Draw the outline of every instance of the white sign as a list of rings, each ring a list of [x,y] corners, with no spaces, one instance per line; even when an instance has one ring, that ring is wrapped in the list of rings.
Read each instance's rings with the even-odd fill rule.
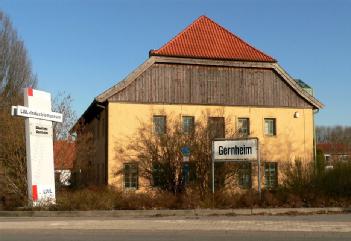
[[[230,160],[234,161],[249,160],[257,160],[257,140],[258,139],[254,138],[253,139],[237,140],[217,140],[213,141],[213,157],[214,161]]]
[[[29,198],[33,203],[33,205],[50,202],[51,203],[55,203],[55,180],[54,173],[52,127],[52,121],[58,122],[62,122],[62,114],[53,112],[51,110],[51,97],[50,93],[29,88],[26,88],[24,95],[24,106],[12,106],[12,114],[19,116],[26,117],[25,123],[26,137],[27,169],[28,192]]]
[[[30,124],[30,135],[43,136],[47,137],[45,136],[51,137],[53,136],[52,129],[50,126],[41,124],[42,125],[35,124],[31,123],[33,124]]]
[[[35,109],[33,109],[23,106],[13,106],[12,109],[12,115],[15,115],[24,117],[40,119],[45,120],[53,121],[58,122],[62,122],[62,114],[54,112],[48,112]]]
[[[257,172],[258,174],[258,192],[261,199],[261,170],[259,144],[258,138],[249,138],[247,139],[232,139],[214,140],[212,143],[212,193],[215,194],[215,162],[236,161],[245,161],[243,160],[252,161],[257,160],[258,164]]]

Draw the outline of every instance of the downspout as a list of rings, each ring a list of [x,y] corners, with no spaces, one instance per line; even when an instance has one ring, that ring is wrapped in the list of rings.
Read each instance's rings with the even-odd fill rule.
[[[315,171],[317,167],[317,158],[316,160],[317,155],[316,150],[317,152],[316,147],[316,131],[315,120],[315,116],[319,111],[319,109],[314,109],[313,112],[313,141],[314,155],[314,159]]]

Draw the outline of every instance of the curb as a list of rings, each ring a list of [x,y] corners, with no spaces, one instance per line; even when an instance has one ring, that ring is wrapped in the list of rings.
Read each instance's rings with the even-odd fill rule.
[[[267,208],[245,209],[201,209],[179,210],[118,210],[100,211],[96,210],[92,211],[0,211],[0,217],[154,217],[177,216],[181,217],[206,216],[234,216],[241,215],[239,216],[258,215],[304,215],[336,213],[344,213],[351,212],[351,208],[330,207],[326,208]]]

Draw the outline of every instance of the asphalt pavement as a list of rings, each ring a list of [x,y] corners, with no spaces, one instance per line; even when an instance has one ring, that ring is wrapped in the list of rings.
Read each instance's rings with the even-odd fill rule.
[[[4,217],[0,218],[0,241],[7,241],[24,240],[33,241],[56,240],[73,240],[77,241],[82,240],[86,241],[101,240],[121,240],[126,241],[133,240],[137,241],[176,240],[199,240],[203,241],[216,240],[257,240],[261,241],[270,240],[307,240],[311,241],[316,240],[320,241],[325,240],[351,240],[351,214],[331,214],[333,215],[277,216],[214,216],[200,217],[196,216],[190,217],[151,217],[144,218],[140,217],[136,218],[114,217],[54,217]]]
[[[17,232],[11,231],[1,232],[0,240],[13,241],[88,241],[214,241],[212,240],[221,241],[273,241],[351,241],[351,235],[347,233],[317,233],[295,232],[256,232],[234,231],[166,231],[129,231],[107,230],[63,230],[41,230],[27,231],[29,230]]]

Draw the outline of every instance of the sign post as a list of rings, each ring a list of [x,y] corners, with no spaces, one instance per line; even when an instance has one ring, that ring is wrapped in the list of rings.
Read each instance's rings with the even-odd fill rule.
[[[181,148],[181,152],[183,156],[183,175],[184,183],[186,186],[189,182],[189,166],[190,152],[190,148],[188,146],[184,146]]]
[[[62,122],[62,114],[51,111],[51,94],[43,91],[35,90],[31,88],[27,88],[24,92],[24,106],[12,106],[11,113],[14,116],[18,116],[25,117],[26,148],[27,164],[27,175],[28,193],[29,199],[34,206],[44,203],[55,203],[55,182],[53,156],[53,135],[52,122]]]
[[[259,142],[257,138],[257,154],[258,170],[258,190],[260,201],[261,199],[261,168],[260,153]]]
[[[247,160],[252,161],[257,160],[258,164],[258,191],[261,198],[261,181],[260,165],[259,142],[258,138],[248,138],[244,139],[217,139],[212,142],[212,189],[213,195],[215,191],[214,174],[214,162],[233,161],[243,161]]]

